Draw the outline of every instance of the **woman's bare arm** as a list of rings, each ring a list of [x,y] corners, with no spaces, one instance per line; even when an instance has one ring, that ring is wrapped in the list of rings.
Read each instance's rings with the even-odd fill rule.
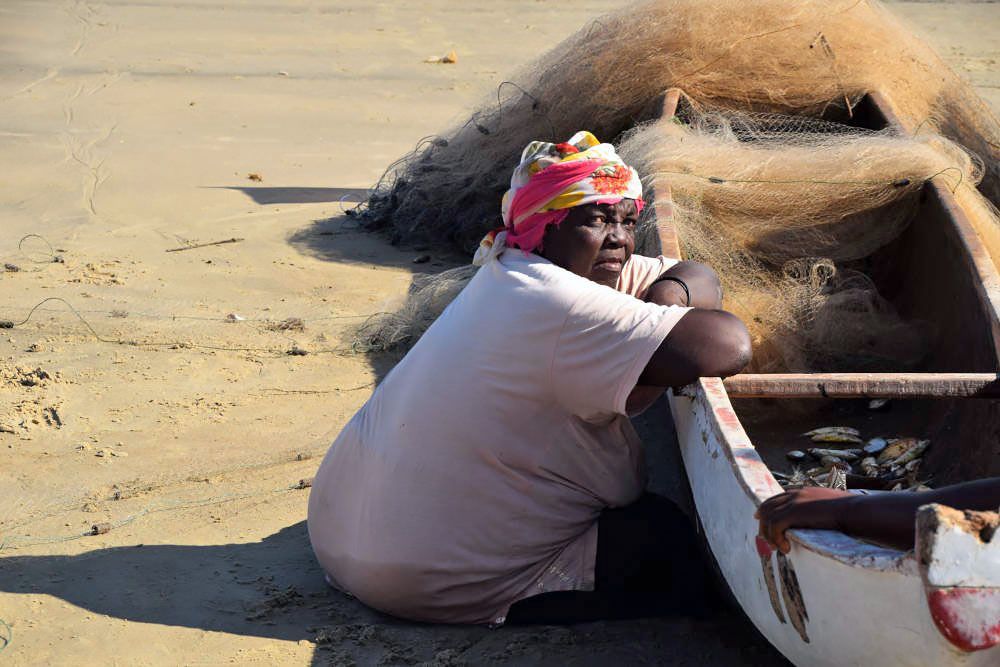
[[[724,311],[695,308],[687,313],[674,327],[654,353],[639,378],[638,384],[664,387],[690,384],[700,377],[725,377],[737,373],[749,363],[752,354],[750,336],[745,326],[736,316]]]
[[[722,302],[722,289],[717,275],[709,266],[688,260],[679,262],[663,273],[647,292],[645,300],[663,305],[678,305],[709,309],[720,309]],[[687,296],[681,286],[674,280],[661,280],[665,277],[678,278],[686,284],[692,301],[687,303]]]
[[[662,387],[687,385],[700,377],[725,377],[736,373],[749,363],[751,356],[751,347],[749,335],[743,323],[733,315],[718,309],[721,304],[721,287],[715,272],[705,265],[691,261],[681,261],[661,275],[675,277],[684,281],[690,293],[690,305],[684,290],[675,280],[659,280],[650,287],[645,297],[646,301],[666,305],[694,306],[694,310],[688,312],[672,330],[654,354],[641,375],[638,384]]]
[[[960,509],[982,511],[997,510],[1000,505],[1000,477],[953,485],[923,492],[902,492],[867,495],[860,495],[817,487],[809,487],[780,494],[770,498],[761,505],[755,516],[760,521],[760,535],[787,554],[790,547],[785,531],[791,528],[811,528],[839,530],[850,535],[902,549],[912,548],[914,543],[915,517],[918,508],[923,505],[936,503]]]

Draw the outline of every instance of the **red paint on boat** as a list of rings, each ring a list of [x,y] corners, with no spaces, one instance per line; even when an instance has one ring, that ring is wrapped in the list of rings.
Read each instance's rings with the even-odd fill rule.
[[[716,413],[720,421],[729,428],[741,427],[739,419],[732,409],[725,407],[716,407]]]
[[[927,596],[930,613],[937,627],[950,642],[961,650],[969,652],[990,648],[1000,643],[1000,589],[990,588],[950,587],[930,591]]]

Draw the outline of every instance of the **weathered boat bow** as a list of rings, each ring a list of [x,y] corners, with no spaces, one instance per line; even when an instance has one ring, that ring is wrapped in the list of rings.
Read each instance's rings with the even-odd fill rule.
[[[921,507],[917,520],[916,548],[930,612],[935,624],[945,637],[963,651],[978,651],[997,646],[1000,641],[1000,589],[996,586],[997,572],[1000,568],[1000,539],[995,539],[1000,523],[997,513],[960,511],[939,505]]]

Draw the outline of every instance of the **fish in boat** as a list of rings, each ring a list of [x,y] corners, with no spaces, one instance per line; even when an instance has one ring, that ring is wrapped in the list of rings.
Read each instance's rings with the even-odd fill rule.
[[[759,537],[754,512],[765,499],[783,491],[769,467],[784,468],[790,445],[816,424],[833,423],[868,434],[913,433],[936,443],[923,456],[937,483],[946,483],[1000,474],[1000,461],[993,450],[1000,427],[1000,404],[971,397],[995,395],[1000,344],[1000,276],[968,217],[945,186],[932,180],[924,185],[918,212],[899,237],[870,257],[877,286],[901,312],[932,323],[938,330],[934,345],[916,373],[783,375],[702,379],[668,397],[698,517],[712,555],[733,596],[759,631],[795,665],[1000,665],[1000,538],[988,539],[982,522],[998,522],[995,512],[971,521],[970,514],[936,506],[923,507],[917,517],[916,551],[904,552],[865,542],[835,531],[791,530],[791,553],[781,555]],[[676,230],[671,224],[670,178],[659,177],[653,182],[660,247],[663,255],[682,258]],[[893,124],[906,132],[886,95],[872,91],[853,120],[875,129]],[[666,93],[658,123],[678,124],[675,114],[682,92],[673,88]],[[872,412],[868,400],[900,397],[889,411]],[[877,441],[870,454],[879,454],[885,443]]]

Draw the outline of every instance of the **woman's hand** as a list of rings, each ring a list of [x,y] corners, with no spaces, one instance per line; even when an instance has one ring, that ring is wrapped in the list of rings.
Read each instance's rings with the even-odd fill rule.
[[[754,516],[760,523],[759,532],[762,537],[786,555],[791,548],[785,533],[788,528],[842,529],[844,517],[850,500],[857,496],[848,492],[820,487],[808,487],[779,494],[768,499],[760,506]]]

